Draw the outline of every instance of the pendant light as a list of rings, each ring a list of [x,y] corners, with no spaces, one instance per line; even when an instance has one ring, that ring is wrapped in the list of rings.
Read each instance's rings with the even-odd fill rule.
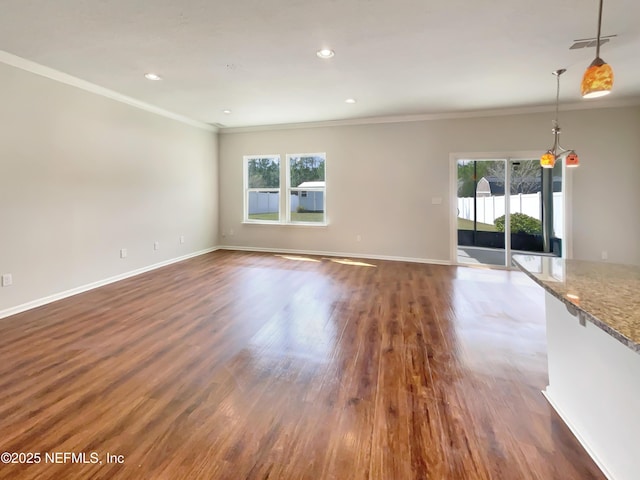
[[[609,94],[612,90],[614,78],[612,68],[600,58],[601,31],[603,0],[600,0],[599,7],[598,24],[596,44],[596,57],[587,69],[584,74],[581,85],[581,93],[583,98],[594,98]]]
[[[554,136],[554,144],[549,150],[540,157],[540,165],[544,168],[553,168],[557,159],[558,160],[565,159],[565,163],[567,167],[575,167],[579,166],[579,160],[578,156],[574,150],[567,150],[561,147],[559,141],[559,137],[561,130],[558,121],[559,103],[560,77],[567,69],[560,69],[553,72],[556,77],[557,82],[555,120],[554,118],[552,132]]]

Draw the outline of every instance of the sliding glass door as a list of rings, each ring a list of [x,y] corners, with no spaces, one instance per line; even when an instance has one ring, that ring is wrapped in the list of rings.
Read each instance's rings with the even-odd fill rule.
[[[562,238],[563,214],[562,166],[543,172],[537,159],[523,158],[488,158],[484,159],[458,159],[456,164],[457,180],[457,263],[497,266],[510,266],[512,252],[560,255]],[[553,220],[546,243],[543,233],[543,220],[547,214]]]

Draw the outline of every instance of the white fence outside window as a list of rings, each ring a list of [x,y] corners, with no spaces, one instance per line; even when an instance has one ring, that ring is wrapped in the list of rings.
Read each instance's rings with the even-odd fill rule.
[[[279,209],[279,193],[269,192],[250,192],[249,197],[249,205],[248,214],[252,214],[278,213]],[[323,200],[324,192],[312,191],[304,191],[305,195],[291,195],[290,204],[292,213],[298,210],[298,206],[308,211],[322,211],[324,205]]]
[[[496,218],[505,214],[505,196],[488,196],[486,197],[477,197],[477,222],[493,225]],[[539,192],[531,194],[518,194],[510,196],[510,207],[511,213],[523,213],[532,217],[541,220],[541,195]],[[562,216],[563,208],[563,201],[562,192],[554,192],[553,197],[554,219],[554,228],[555,236],[559,238],[563,238],[563,220]],[[474,220],[473,197],[457,198],[458,217],[463,219]]]
[[[271,192],[250,192],[248,210],[249,215],[256,214],[278,213],[280,206],[279,193]],[[298,203],[298,199],[297,196],[294,200],[292,197],[292,206],[297,209]]]

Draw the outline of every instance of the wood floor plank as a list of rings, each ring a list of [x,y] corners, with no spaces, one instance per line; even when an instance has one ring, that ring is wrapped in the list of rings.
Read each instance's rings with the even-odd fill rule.
[[[396,262],[216,251],[0,320],[0,452],[98,453],[102,464],[78,463],[0,464],[0,480],[116,479],[193,480],[283,479],[570,480],[603,480],[603,476],[540,393],[547,384],[543,292],[521,273]],[[124,456],[124,463],[107,463],[106,453]]]

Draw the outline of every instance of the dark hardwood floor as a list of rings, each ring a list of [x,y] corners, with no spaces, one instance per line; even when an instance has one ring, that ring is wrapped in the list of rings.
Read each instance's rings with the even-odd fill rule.
[[[540,393],[547,383],[543,291],[521,273],[382,261],[337,262],[333,259],[218,251],[0,320],[0,452],[40,452],[40,464],[0,464],[0,479],[170,479],[292,479],[582,480],[605,479]],[[75,463],[62,452],[86,453],[86,463],[97,458],[103,464]],[[106,454],[122,455],[123,463],[107,463]]]

